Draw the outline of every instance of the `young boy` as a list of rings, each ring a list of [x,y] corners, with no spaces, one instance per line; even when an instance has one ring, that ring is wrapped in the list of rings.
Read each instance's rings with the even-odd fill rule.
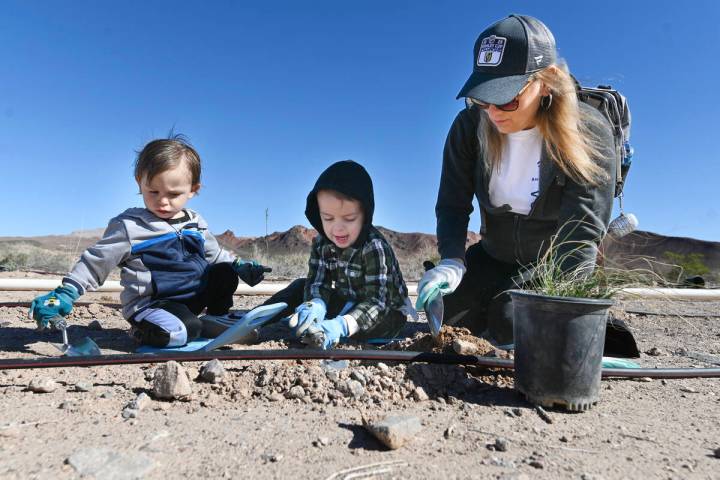
[[[335,163],[322,173],[307,198],[305,215],[319,234],[313,241],[307,278],[298,280],[266,302],[286,301],[290,307],[298,306],[289,324],[305,343],[327,349],[336,345],[341,338],[352,337],[359,339],[394,337],[406,323],[406,315],[415,313],[408,299],[408,292],[397,261],[390,244],[372,224],[374,209],[374,198],[372,181],[366,170],[357,163],[349,160]]]
[[[208,315],[224,315],[233,304],[232,296],[238,284],[238,276],[251,287],[260,282],[268,269],[254,262],[243,261],[221,248],[202,217],[184,206],[200,189],[201,161],[197,152],[181,135],[169,139],[158,139],[146,144],[136,159],[134,175],[146,208],[130,208],[111,220],[100,241],[85,251],[79,260],[54,291],[38,297],[32,302],[29,313],[41,329],[50,327],[54,317],[65,316],[71,312],[73,303],[85,292],[97,289],[116,266],[121,268],[121,299],[123,316],[131,323],[133,336],[143,344],[159,347],[181,346],[200,336],[203,324],[197,316],[206,306]]]

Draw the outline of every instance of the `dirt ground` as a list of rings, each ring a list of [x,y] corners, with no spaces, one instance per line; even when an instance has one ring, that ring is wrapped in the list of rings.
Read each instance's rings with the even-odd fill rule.
[[[588,412],[572,414],[550,409],[548,424],[513,388],[509,374],[456,366],[364,362],[279,361],[223,361],[227,374],[223,383],[212,384],[196,380],[201,363],[185,363],[193,393],[187,401],[149,400],[146,407],[128,416],[126,406],[144,392],[152,397],[153,373],[158,365],[134,365],[53,369],[0,371],[0,478],[230,478],[382,479],[387,478],[494,478],[511,479],[720,478],[720,416],[720,379],[648,380],[603,380],[601,401]],[[638,362],[645,367],[713,367],[720,357],[720,302],[700,302],[621,300],[611,312],[629,324],[643,353]],[[117,307],[117,294],[86,294],[69,318],[71,342],[89,335],[106,354],[131,352],[135,347]],[[25,307],[11,304],[30,301],[38,292],[0,292],[0,358],[33,358],[60,354],[49,342],[60,342],[60,333],[37,333]],[[376,419],[393,413],[419,418],[421,429],[402,449],[388,450],[363,427],[362,418]],[[292,348],[279,326],[261,331],[259,344],[237,348]],[[53,379],[58,387],[50,393],[33,393],[28,387],[32,379]],[[264,297],[236,297],[236,308],[248,308],[264,301]],[[429,331],[423,318],[407,326],[408,336]]]

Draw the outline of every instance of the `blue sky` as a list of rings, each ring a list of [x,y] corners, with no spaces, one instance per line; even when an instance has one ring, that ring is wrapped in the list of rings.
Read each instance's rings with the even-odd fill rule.
[[[434,208],[444,140],[453,118],[463,104],[454,97],[471,71],[473,42],[488,24],[513,12],[535,15],[554,32],[561,55],[584,85],[611,84],[628,96],[633,114],[632,142],[636,152],[626,191],[625,207],[639,216],[641,228],[663,234],[720,241],[720,203],[718,199],[718,107],[719,1],[606,1],[591,10],[588,2],[436,1],[291,2],[5,1],[0,18],[0,159],[2,167],[0,201],[5,216],[0,236],[56,234],[104,226],[109,218],[129,207],[142,205],[131,173],[134,154],[148,141],[172,130],[186,134],[204,158],[203,191],[188,205],[205,215],[214,233],[230,229],[239,235],[264,235],[266,208],[271,232],[306,223],[303,200],[320,172],[334,161],[350,158],[361,162],[374,178],[377,204],[375,223],[400,231],[435,232]],[[479,229],[478,212],[473,213],[471,229]]]

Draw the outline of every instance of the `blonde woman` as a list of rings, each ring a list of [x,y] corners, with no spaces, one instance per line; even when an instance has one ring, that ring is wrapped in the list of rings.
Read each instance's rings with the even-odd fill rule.
[[[438,247],[441,259],[438,265],[425,273],[419,285],[419,309],[438,292],[445,295],[445,323],[464,326],[500,345],[512,343],[512,307],[506,290],[514,286],[513,278],[539,258],[554,235],[575,251],[570,255],[561,248],[557,255],[564,259],[563,269],[570,270],[595,261],[598,243],[605,233],[611,215],[615,174],[613,138],[610,126],[596,110],[577,101],[574,81],[565,67],[557,58],[554,36],[542,22],[530,16],[512,15],[493,24],[480,34],[474,46],[473,72],[457,97],[465,97],[466,108],[457,115],[450,129],[444,151],[442,174],[436,207]],[[481,217],[481,241],[465,250],[466,234],[474,196],[478,200]]]

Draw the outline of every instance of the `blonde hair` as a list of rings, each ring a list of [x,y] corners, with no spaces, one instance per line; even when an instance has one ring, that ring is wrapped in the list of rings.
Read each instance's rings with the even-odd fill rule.
[[[594,117],[581,118],[579,110],[575,84],[565,65],[552,65],[534,74],[532,79],[541,81],[552,93],[552,102],[548,108],[540,107],[536,115],[536,124],[544,140],[544,146],[551,160],[559,167],[562,172],[577,182],[596,185],[602,180],[607,178],[607,173],[592,159],[601,155],[601,147],[588,125],[597,121]],[[489,119],[486,111],[481,111],[481,124],[478,132],[481,148],[485,153],[486,169],[499,169],[503,143],[503,136]]]

